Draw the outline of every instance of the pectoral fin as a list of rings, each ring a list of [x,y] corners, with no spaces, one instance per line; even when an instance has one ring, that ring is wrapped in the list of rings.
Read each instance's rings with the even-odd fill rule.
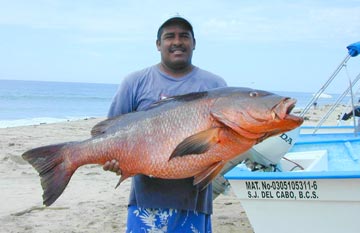
[[[206,152],[213,146],[219,142],[219,136],[220,128],[212,128],[207,130],[206,130],[191,136],[185,139],[179,144],[178,145],[170,156],[169,159],[170,160],[175,157],[193,154],[201,154]]]
[[[221,171],[225,164],[225,162],[223,161],[219,161],[197,175],[194,178],[193,184],[198,186],[197,187],[201,190],[202,190],[208,186],[211,182]]]

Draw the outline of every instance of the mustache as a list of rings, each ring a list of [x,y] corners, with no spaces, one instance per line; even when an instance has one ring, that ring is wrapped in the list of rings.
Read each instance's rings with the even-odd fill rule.
[[[186,48],[180,45],[181,46],[172,46],[169,48],[169,52],[180,51],[185,52],[186,50]]]

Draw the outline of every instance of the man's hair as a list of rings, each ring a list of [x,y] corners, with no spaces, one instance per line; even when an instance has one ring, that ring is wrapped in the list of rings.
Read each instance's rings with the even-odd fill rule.
[[[160,40],[163,32],[164,28],[175,25],[178,25],[184,28],[185,29],[190,31],[194,39],[194,34],[192,25],[185,19],[181,17],[177,16],[175,17],[170,18],[163,23],[159,28],[157,34],[157,39]]]

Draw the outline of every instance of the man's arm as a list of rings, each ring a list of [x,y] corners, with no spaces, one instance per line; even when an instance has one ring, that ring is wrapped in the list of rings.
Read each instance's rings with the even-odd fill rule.
[[[133,91],[129,84],[124,80],[117,91],[113,99],[109,109],[107,117],[110,118],[114,117],[131,112],[135,110],[134,101]]]
[[[116,117],[117,116],[128,113],[133,111],[134,106],[133,105],[133,97],[131,88],[127,84],[125,81],[123,81],[116,93],[113,99],[108,112],[108,118]],[[121,175],[121,171],[119,166],[119,162],[115,160],[110,160],[112,161],[107,161],[103,166],[103,170],[108,171],[114,172],[118,175]]]

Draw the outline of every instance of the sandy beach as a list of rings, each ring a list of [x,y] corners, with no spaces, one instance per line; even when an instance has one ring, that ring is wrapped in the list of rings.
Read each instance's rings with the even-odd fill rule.
[[[88,119],[51,124],[44,124],[0,129],[1,140],[0,145],[0,185],[1,189],[0,196],[0,232],[100,232],[125,232],[127,209],[127,203],[130,187],[130,178],[122,183],[118,189],[113,189],[119,177],[110,172],[104,172],[101,166],[90,165],[79,168],[72,178],[67,188],[58,200],[50,207],[45,208],[42,204],[42,191],[38,175],[34,169],[21,158],[21,154],[29,149],[37,147],[61,142],[82,140],[90,137],[90,128],[102,119]],[[221,195],[214,201],[213,232],[218,233],[229,232],[238,232],[249,233],[253,232],[241,203],[231,191],[227,196]],[[306,116],[305,125],[313,125],[316,119],[320,118],[329,106],[312,109]],[[335,124],[339,110],[329,117],[327,124]]]

